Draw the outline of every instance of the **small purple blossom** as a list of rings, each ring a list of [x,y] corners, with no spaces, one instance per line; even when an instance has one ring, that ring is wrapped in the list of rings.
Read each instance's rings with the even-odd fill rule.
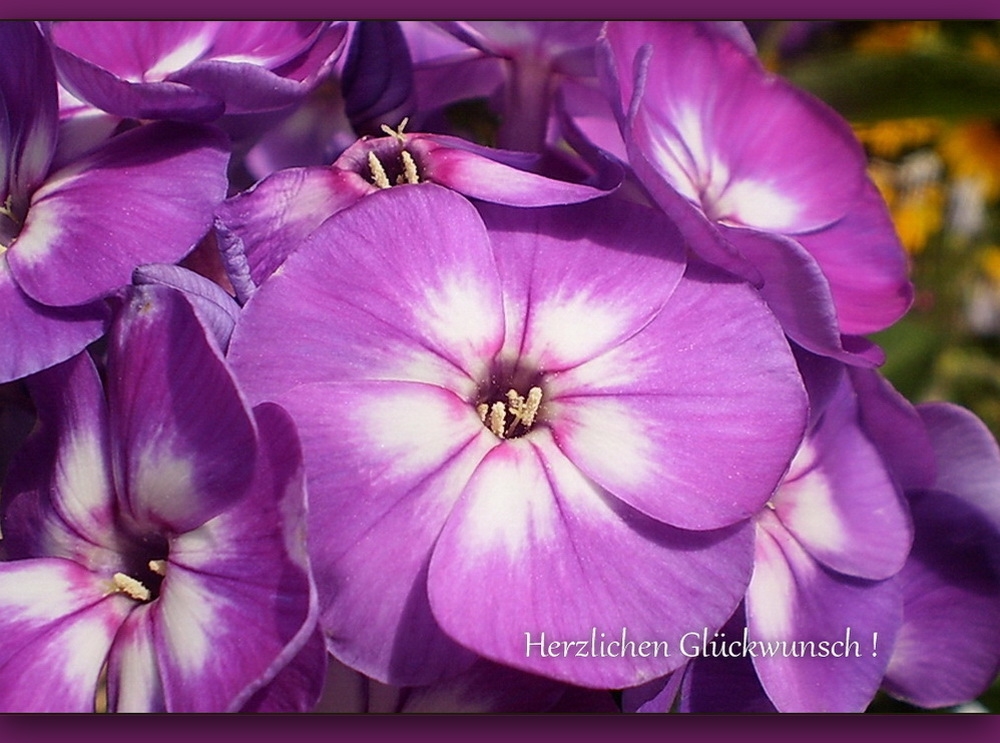
[[[291,420],[275,405],[247,407],[215,345],[179,292],[163,287],[141,287],[133,291],[112,328],[106,391],[90,356],[82,354],[30,378],[29,384],[38,409],[39,426],[16,456],[4,485],[3,530],[7,561],[0,564],[0,620],[6,640],[0,652],[0,708],[9,711],[90,711],[105,704],[99,700],[106,676],[106,707],[118,711],[221,711],[239,709],[294,659],[315,628],[315,601],[303,539],[305,508],[300,449]],[[316,684],[301,683],[277,708],[309,709],[319,692]],[[310,668],[308,657],[295,662]]]

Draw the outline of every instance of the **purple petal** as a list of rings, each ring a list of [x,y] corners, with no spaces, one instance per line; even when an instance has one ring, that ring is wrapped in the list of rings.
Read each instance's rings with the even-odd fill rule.
[[[329,656],[321,630],[317,627],[306,642],[292,660],[280,670],[272,680],[252,695],[239,711],[243,712],[276,712],[281,713],[314,711],[321,697],[326,679]]]
[[[968,410],[948,403],[925,403],[916,408],[925,426],[933,447],[938,470],[933,489],[950,493],[973,506],[985,515],[1000,529],[1000,499],[996,496],[1000,489],[1000,450],[994,437],[984,423]]]
[[[899,586],[893,581],[870,582],[841,576],[827,571],[810,557],[770,511],[763,512],[758,522],[755,568],[746,599],[748,638],[759,643],[753,662],[763,686],[774,705],[784,712],[863,712],[875,694],[883,676],[902,617],[902,604]]]
[[[210,45],[217,24],[213,22],[87,22],[50,23],[46,28],[62,83],[73,95],[103,110],[125,118],[140,119],[174,119],[195,122],[213,121],[223,113],[226,104],[220,98],[164,79],[169,72],[198,58]]]
[[[837,572],[867,579],[887,579],[902,569],[911,545],[912,527],[907,510],[891,474],[874,446],[865,436],[858,420],[857,405],[849,380],[844,375],[837,394],[825,409],[818,423],[808,434],[771,502],[778,518],[812,557]]]
[[[374,187],[360,179],[355,173],[327,167],[286,169],[273,174],[250,189],[223,202],[218,209],[218,215],[225,226],[241,239],[253,281],[259,286],[282,263],[293,250],[327,218],[357,201],[364,195],[373,191]]]
[[[210,52],[207,58],[256,64],[269,69],[279,68],[305,53],[327,29],[329,23],[318,21],[230,21],[219,24],[214,32]]]
[[[81,307],[53,308],[38,303],[26,295],[16,283],[8,265],[9,252],[0,255],[0,336],[4,350],[0,357],[0,383],[24,377],[55,364],[81,351],[104,333],[110,314],[104,302],[96,302]]]
[[[683,528],[715,528],[749,517],[763,506],[779,482],[800,441],[806,421],[806,398],[791,353],[773,318],[749,286],[732,282],[707,268],[691,266],[659,314],[647,326],[620,345],[586,363],[556,375],[548,386],[546,420],[550,419],[556,441],[577,465],[613,494],[652,517]]]
[[[26,21],[7,21],[0,25],[0,48],[4,49],[3,63],[0,67],[0,155],[0,205],[11,196],[14,209],[19,211],[25,207],[32,191],[44,179],[55,150],[57,119],[57,92],[55,72],[50,52],[34,24]]]
[[[168,711],[223,711],[237,709],[293,659],[314,632],[316,606],[305,551],[305,504],[301,455],[294,427],[287,414],[275,405],[264,405],[255,409],[261,440],[254,481],[245,498],[202,526],[173,538],[160,595],[150,615],[150,631],[156,652]]]
[[[499,281],[485,230],[473,207],[464,198],[431,183],[417,186],[398,186],[372,195],[323,224],[285,263],[282,271],[270,278],[247,303],[234,335],[229,358],[252,400],[267,399],[296,384],[342,379],[405,379],[435,383],[472,398],[503,338],[503,317]],[[372,331],[378,332],[379,343],[371,343]]]
[[[271,111],[292,106],[308,93],[308,88],[299,81],[281,77],[262,67],[252,64],[207,60],[197,62],[186,68],[169,76],[169,82],[186,86],[212,98],[224,100],[226,116]]]
[[[8,558],[55,556],[70,559],[95,571],[109,573],[122,569],[121,550],[123,544],[117,533],[115,499],[111,470],[107,410],[101,379],[90,357],[85,353],[32,377],[28,382],[39,419],[36,430],[13,461],[4,487],[3,534]]]
[[[932,442],[923,420],[911,403],[891,386],[877,371],[853,367],[848,370],[859,401],[860,420],[868,437],[879,449],[883,458],[892,470],[903,491],[931,488],[936,478],[935,454]],[[948,442],[948,437],[943,437],[942,443]]]
[[[686,666],[663,678],[653,680],[632,688],[624,689],[622,693],[622,707],[624,712],[657,713],[663,713],[670,712],[674,707],[684,674],[683,670]]]
[[[190,304],[175,290],[159,286],[135,287],[112,331],[108,389],[116,488],[122,506],[140,529],[183,532],[199,526],[238,500],[243,495],[251,476],[255,447],[255,432],[250,413],[218,348],[212,343]]]
[[[0,563],[0,620],[4,641],[0,656],[0,710],[8,712],[94,712],[99,676],[116,631],[135,603],[121,594],[114,593],[111,582],[70,561],[51,558]]]
[[[174,262],[186,255],[211,226],[213,210],[225,196],[227,147],[216,130],[172,124],[151,124],[118,136],[82,160],[53,175],[45,185],[35,192],[25,226],[7,255],[12,272],[23,290],[39,302],[56,306],[76,305],[97,299],[130,282],[132,270],[141,263]]]
[[[166,712],[167,710],[154,640],[149,632],[152,603],[135,606],[117,633],[108,660],[108,710],[119,712]]]
[[[392,125],[410,115],[414,107],[412,64],[405,37],[399,23],[395,21],[361,21],[355,24],[341,80],[347,115],[354,130],[360,134],[379,134],[381,124]]]
[[[676,652],[678,639],[692,627],[717,627],[727,619],[743,593],[749,567],[749,526],[745,524],[715,533],[682,532],[651,520],[625,506],[588,480],[559,450],[551,437],[541,431],[527,438],[505,441],[494,448],[477,468],[435,546],[428,579],[431,606],[441,626],[464,645],[497,662],[567,682],[597,688],[629,687],[673,670],[686,660]],[[581,658],[574,651],[550,650],[552,642],[579,642],[593,652]],[[597,649],[601,641],[618,643],[607,656]]]
[[[858,202],[853,205],[842,220],[824,230],[799,236],[798,241],[816,260],[828,280],[837,312],[841,333],[862,335],[884,329],[904,315],[912,303],[913,287],[908,278],[908,261],[890,218],[885,203],[873,184],[868,182]]]
[[[677,711],[699,713],[768,713],[777,711],[760,684],[751,657],[740,655],[736,657],[716,657],[705,655],[693,659],[685,668],[679,691],[681,696]],[[735,641],[742,642],[746,620],[744,606],[741,605],[715,638],[708,638],[722,643]]]
[[[353,382],[349,384],[319,384],[296,387],[278,400],[295,418],[303,444],[310,497],[310,549],[321,605],[321,621],[330,651],[342,662],[380,681],[397,685],[428,684],[466,669],[474,657],[440,631],[429,609],[426,591],[426,572],[432,546],[468,478],[496,440],[482,425],[472,406],[437,386],[399,382]]]
[[[638,145],[664,179],[716,221],[783,233],[796,233],[817,229],[840,219],[850,209],[864,180],[865,158],[848,125],[830,108],[763,69],[757,59],[723,33],[698,23],[608,23],[605,33],[621,77],[633,75],[632,62],[648,43],[649,55],[635,91],[623,88],[622,95],[638,96],[633,117],[643,125],[631,129]],[[626,109],[635,104],[623,100]]]
[[[172,70],[181,68],[208,53],[219,30],[220,23],[209,21],[154,21],[150,22],[116,21],[93,22],[70,21],[45,25],[49,38],[57,47],[78,55],[120,77],[135,80],[161,80]]]
[[[760,272],[763,278],[761,294],[780,321],[789,337],[810,351],[835,358],[850,364],[868,365],[865,356],[850,353],[844,345],[829,281],[818,262],[796,240],[779,235],[734,228],[723,228],[726,237]]]
[[[1000,671],[1000,626],[996,619],[1000,612],[1000,576],[995,553],[997,526],[962,499],[941,491],[911,493],[910,504],[916,529],[912,556],[898,577],[904,596],[903,621],[886,674],[885,689],[894,696],[924,707],[940,707],[958,704],[974,698],[985,691]]]
[[[181,291],[192,305],[203,323],[210,331],[221,349],[226,349],[239,314],[239,304],[216,283],[190,270],[170,264],[149,264],[136,269],[132,276],[135,285],[160,285],[170,287]]]
[[[669,301],[685,270],[683,242],[671,224],[655,212],[637,205],[605,201],[568,208],[514,209],[480,205],[503,281],[506,325],[505,352],[541,373],[561,372],[613,349],[645,327]],[[595,272],[595,264],[605,267]]]
[[[622,176],[620,169],[604,174],[603,182],[596,185],[559,180],[531,170],[537,168],[542,158],[534,156],[530,161],[516,153],[479,146],[458,139],[441,135],[417,135],[408,146],[424,165],[423,178],[449,187],[470,197],[494,203],[516,206],[542,206],[577,203],[590,200],[611,192],[620,184]]]

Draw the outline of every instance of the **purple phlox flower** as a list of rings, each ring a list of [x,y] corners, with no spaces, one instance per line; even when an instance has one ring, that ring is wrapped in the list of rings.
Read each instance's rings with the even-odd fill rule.
[[[347,24],[322,21],[63,21],[43,25],[63,84],[76,97],[117,116],[134,119],[168,119],[199,122],[279,111],[287,112],[307,94],[330,69],[342,50]]]
[[[618,187],[623,175],[622,168],[605,159],[592,170],[580,161],[573,169],[553,168],[552,158],[536,154],[492,149],[445,135],[405,132],[405,120],[394,130],[384,125],[384,137],[359,139],[329,167],[297,168],[276,172],[250,189],[227,200],[218,209],[224,262],[241,299],[267,278],[301,242],[326,219],[367,195],[395,185],[431,182],[446,186],[471,198],[517,206],[541,206],[576,203],[606,195]]]
[[[310,492],[310,542],[328,647],[337,659],[384,684],[425,685],[463,672],[480,656],[517,669],[590,688],[621,688],[667,673],[683,660],[676,657],[556,657],[526,650],[526,642],[585,641],[604,632],[672,642],[692,626],[717,627],[728,618],[746,589],[751,563],[753,515],[763,507],[790,461],[805,426],[805,398],[798,372],[780,328],[753,289],[701,264],[686,264],[684,245],[671,223],[649,208],[605,198],[573,206],[521,209],[471,202],[433,183],[383,189],[329,219],[263,284],[242,310],[230,347],[230,360],[252,401],[278,400],[294,417],[302,437]]]
[[[310,709],[319,696],[319,682],[303,676],[324,673],[324,656],[301,658],[303,647],[315,634],[316,601],[304,545],[305,505],[301,452],[291,419],[275,404],[249,409],[220,352],[181,294],[165,286],[143,286],[131,290],[110,332],[106,391],[91,357],[82,353],[27,380],[38,409],[39,424],[12,464],[3,488],[3,532],[7,561],[0,564],[0,708],[6,711],[90,711],[100,707],[106,678],[106,707],[118,711],[222,711],[239,709],[253,697],[261,709]],[[289,672],[280,675],[281,691],[268,699],[263,687],[289,665],[301,683],[289,689]]]
[[[0,23],[0,41],[6,51],[0,69],[0,92],[5,114],[0,130],[3,143],[0,167],[0,324],[5,352],[0,359],[0,381],[23,377],[77,353],[103,333],[108,316],[103,298],[129,283],[133,268],[145,262],[173,262],[182,258],[209,229],[215,207],[225,197],[228,145],[219,131],[199,125],[164,123],[145,125],[116,136],[56,170],[52,165],[57,143],[57,93],[54,69],[48,49],[33,23]]]
[[[602,42],[604,76],[618,114],[632,169],[651,197],[681,227],[701,256],[755,283],[791,338],[806,349],[854,364],[871,365],[881,361],[882,352],[861,336],[894,323],[909,307],[913,290],[907,278],[907,261],[882,200],[866,173],[866,157],[847,124],[829,107],[764,69],[748,45],[736,42],[731,31],[712,24],[665,22],[608,22]]]
[[[859,411],[859,396],[842,366],[830,395],[828,370],[815,363],[803,369],[816,411],[809,430],[779,487],[758,517],[754,569],[744,604],[720,632],[689,638],[685,655],[694,659],[673,678],[631,693],[628,708],[644,711],[668,711],[675,702],[681,711],[747,712],[752,711],[817,712],[863,711],[874,697],[882,681],[902,618],[902,590],[896,577],[907,559],[914,534],[909,514],[891,469],[867,435]]]
[[[494,714],[556,712],[568,713],[589,712],[615,713],[620,711],[610,692],[572,686],[480,659],[462,673],[445,680],[424,686],[395,687],[382,684],[334,660],[330,664],[323,696],[314,712],[383,713],[433,713],[437,714],[476,713]]]
[[[897,578],[903,593],[903,621],[886,674],[884,689],[894,696],[921,707],[943,707],[967,702],[985,691],[1000,672],[1000,528],[1000,455],[995,438],[981,421],[965,409],[946,403],[927,403],[916,406],[919,417],[929,435],[936,472],[932,483],[906,491],[915,526],[915,540],[909,559]],[[905,445],[897,431],[897,447]]]

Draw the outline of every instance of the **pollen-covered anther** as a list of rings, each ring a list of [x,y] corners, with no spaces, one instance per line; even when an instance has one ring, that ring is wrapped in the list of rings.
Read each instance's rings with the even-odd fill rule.
[[[497,401],[491,407],[489,413],[489,427],[492,432],[500,438],[504,438],[505,434],[505,426],[506,410],[503,402]]]
[[[409,184],[416,184],[420,182],[415,161],[409,152],[404,149],[401,153],[401,159],[403,164],[404,172],[397,179],[398,184],[406,183]]]
[[[117,572],[112,577],[116,592],[126,593],[129,597],[138,601],[149,601],[151,597],[151,592],[139,581],[123,573]]]
[[[157,559],[159,560],[150,560],[148,563],[149,570],[155,574],[161,576],[166,576],[167,566],[167,560]]]
[[[368,162],[372,177],[373,184],[382,189],[390,188],[392,184],[390,182],[383,166],[374,152],[368,152]]]
[[[495,401],[490,405],[486,403],[480,403],[476,409],[481,421],[499,438],[510,438],[516,434],[519,426],[523,428],[525,432],[531,428],[535,421],[541,404],[542,396],[541,388],[532,386],[526,397],[511,388],[506,394],[506,404],[502,401]],[[511,421],[508,426],[508,413]]]

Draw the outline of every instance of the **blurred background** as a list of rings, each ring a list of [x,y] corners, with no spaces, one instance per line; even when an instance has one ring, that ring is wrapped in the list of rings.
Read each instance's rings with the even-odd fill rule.
[[[910,257],[916,296],[913,308],[901,322],[874,337],[889,357],[882,371],[910,401],[949,400],[973,410],[1000,438],[1000,21],[796,22],[749,22],[761,55],[768,67],[818,96],[851,122],[868,155],[870,174],[889,204],[897,230]],[[1000,711],[1000,682],[966,711]],[[914,709],[883,696],[872,703],[871,712],[910,711]]]

